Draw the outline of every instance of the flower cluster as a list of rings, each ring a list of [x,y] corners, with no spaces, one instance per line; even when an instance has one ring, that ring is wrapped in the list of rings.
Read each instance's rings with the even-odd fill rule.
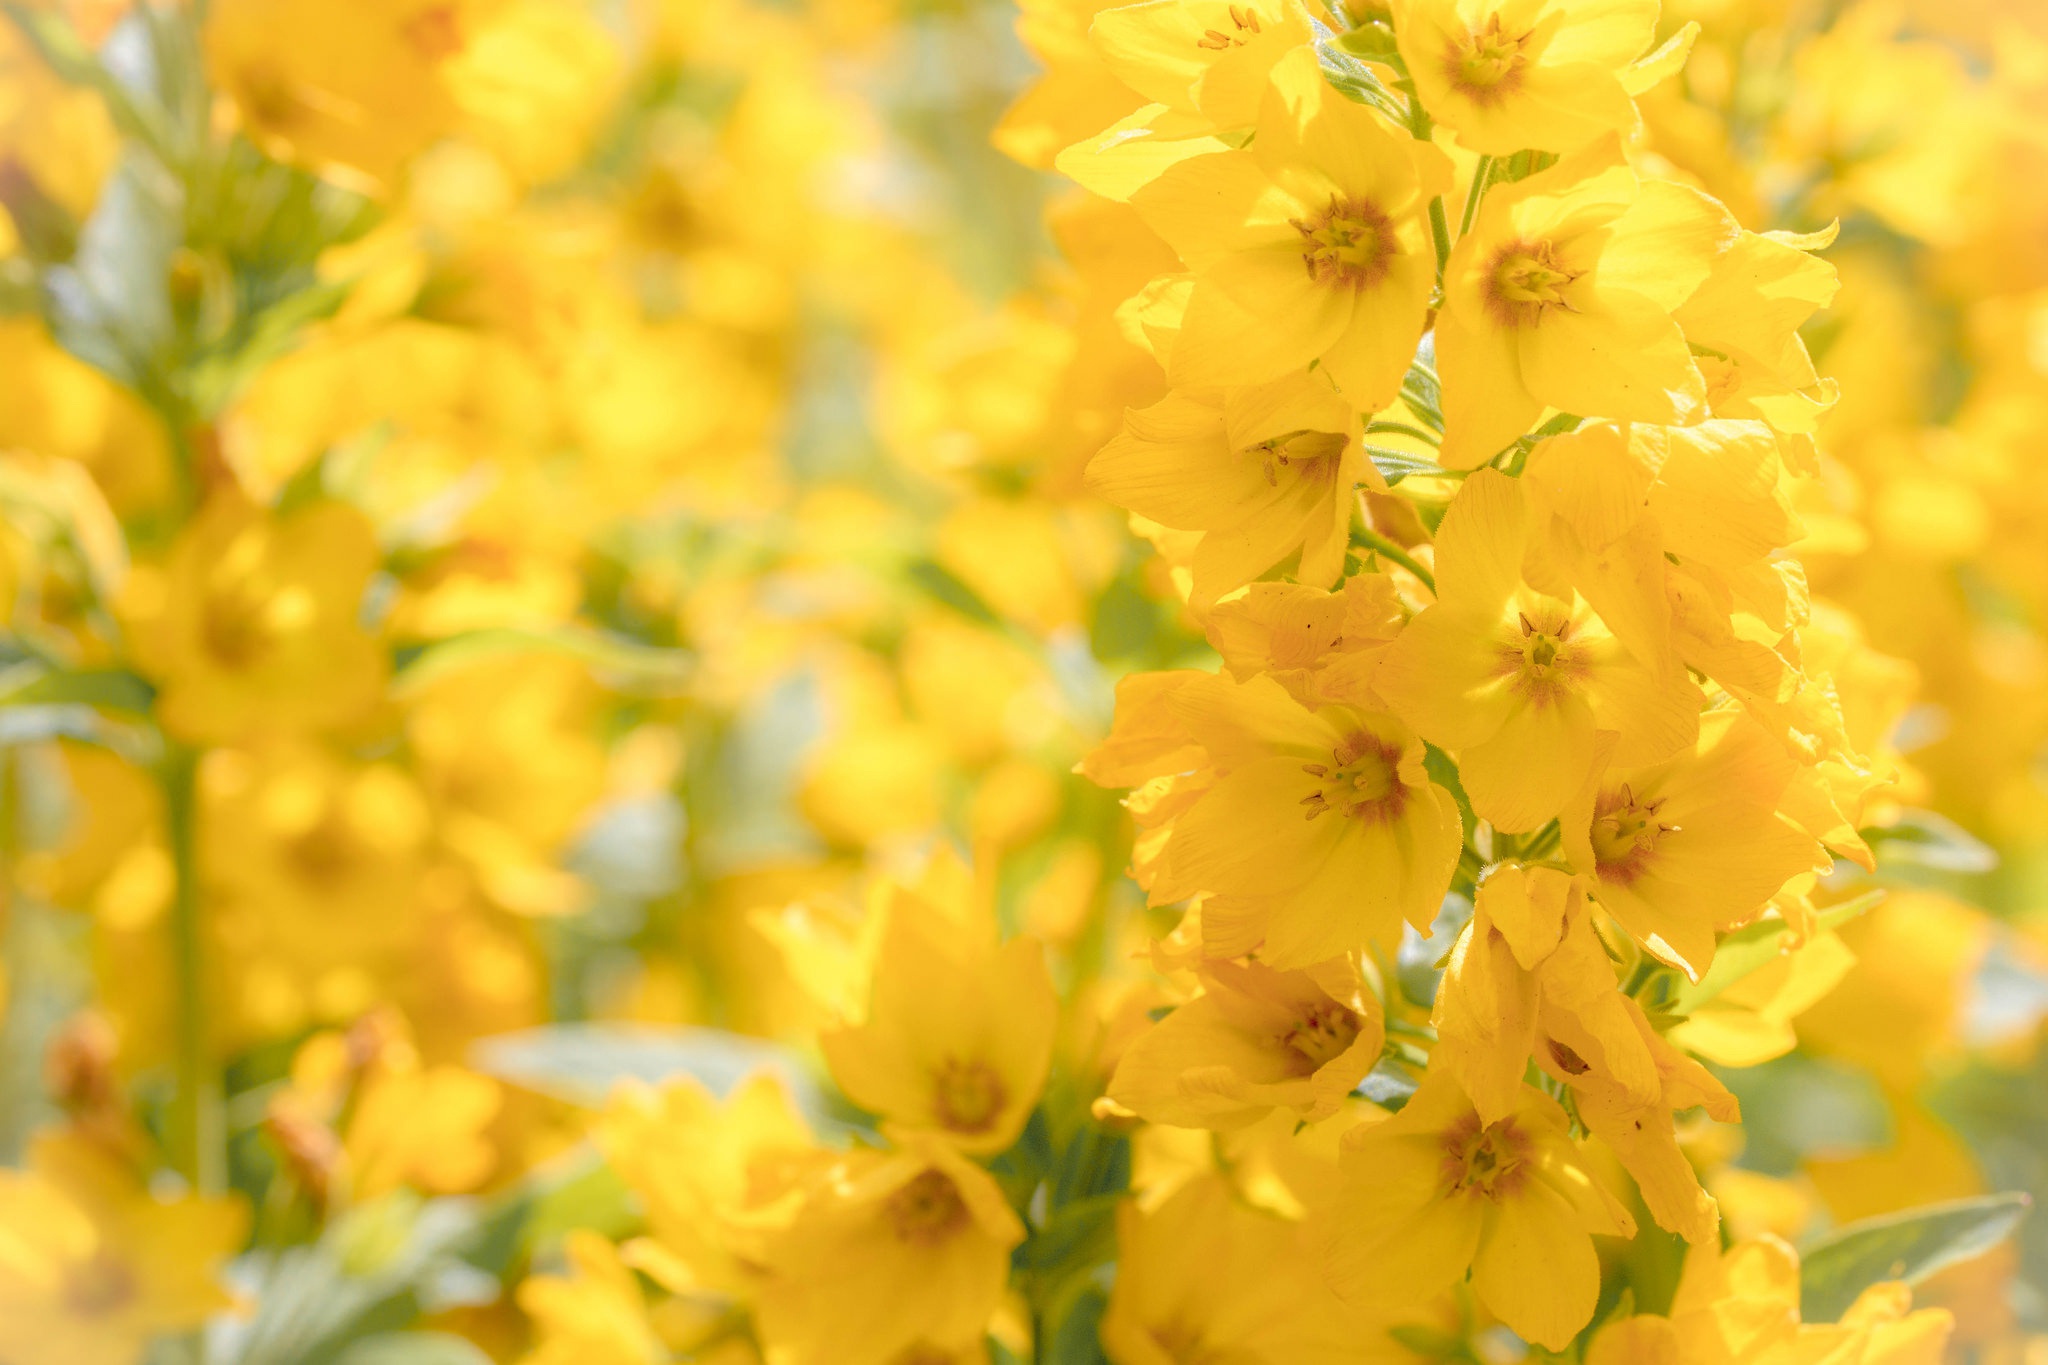
[[[1872,865],[1858,828],[1890,762],[1851,733],[1859,646],[1817,651],[1793,488],[1816,473],[1814,420],[1833,403],[1796,330],[1835,291],[1834,270],[1810,254],[1832,238],[1756,234],[1702,190],[1633,166],[1620,140],[1639,124],[1633,99],[1677,67],[1692,31],[1654,49],[1655,7],[1405,5],[1338,35],[1294,5],[1233,7],[1219,30],[1200,7],[1163,0],[1099,16],[1090,33],[1104,63],[1153,103],[1061,154],[1060,166],[1097,192],[1122,198],[1179,258],[1119,315],[1142,333],[1172,385],[1089,464],[1090,486],[1156,527],[1224,668],[1131,675],[1089,777],[1133,792],[1135,875],[1154,905],[1188,905],[1180,931],[1191,999],[1130,1046],[1107,1090],[1111,1109],[1158,1123],[1233,1131],[1280,1109],[1311,1125],[1336,1118],[1352,1091],[1406,1100],[1393,1117],[1348,1115],[1320,1242],[1330,1288],[1363,1309],[1411,1313],[1459,1285],[1522,1339],[1562,1351],[1592,1320],[1601,1294],[1594,1238],[1634,1236],[1635,1221],[1599,1172],[1619,1165],[1656,1224],[1696,1245],[1718,1246],[1718,1211],[1678,1146],[1675,1114],[1735,1120],[1737,1101],[1689,1052],[1733,1060],[1682,1029],[1726,937],[1769,924],[1798,952],[1824,932],[1818,884],[1839,856]],[[1430,935],[1448,896],[1471,899],[1430,1000],[1392,992],[1405,930]],[[1403,1065],[1381,1061],[1388,1028],[1419,1040]]]
[[[2019,1365],[2048,1346],[2048,1245],[2025,1206],[2048,1191],[2048,918],[2046,502],[2026,475],[2048,388],[2041,16],[1908,0],[25,0],[0,9],[0,1365],[1949,1365]]]

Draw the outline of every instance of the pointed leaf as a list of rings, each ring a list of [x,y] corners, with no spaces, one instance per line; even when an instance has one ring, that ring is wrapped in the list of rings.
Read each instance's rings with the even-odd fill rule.
[[[1863,1290],[1875,1284],[1893,1281],[1915,1284],[1948,1266],[1975,1257],[1997,1245],[2014,1230],[2032,1204],[2028,1194],[2012,1192],[1927,1206],[1851,1224],[1808,1247],[1802,1255],[1802,1317],[1809,1322],[1831,1322],[1840,1318]]]

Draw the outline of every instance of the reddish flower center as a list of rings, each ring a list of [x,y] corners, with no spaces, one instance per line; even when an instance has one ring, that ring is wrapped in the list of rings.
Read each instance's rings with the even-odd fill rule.
[[[1301,255],[1310,278],[1318,284],[1360,292],[1380,281],[1387,273],[1397,247],[1390,218],[1373,203],[1360,197],[1332,197],[1328,208],[1311,218],[1290,220],[1301,236]]]
[[[1626,783],[1615,790],[1603,791],[1596,804],[1590,837],[1600,880],[1627,886],[1645,873],[1652,866],[1658,845],[1665,836],[1677,832],[1677,825],[1662,822],[1657,818],[1665,802],[1661,799],[1638,798]]]
[[[1500,325],[1512,327],[1535,326],[1551,308],[1573,310],[1566,291],[1580,276],[1560,262],[1553,244],[1547,241],[1515,241],[1498,249],[1484,281],[1486,308]]]
[[[1533,1145],[1527,1134],[1522,1132],[1513,1116],[1483,1127],[1477,1114],[1473,1112],[1445,1130],[1442,1140],[1444,1178],[1449,1193],[1475,1193],[1496,1201],[1513,1195],[1527,1179],[1526,1167]]]
[[[969,1222],[971,1216],[952,1179],[941,1170],[929,1168],[905,1184],[887,1201],[886,1214],[893,1231],[900,1241],[922,1246],[931,1246],[949,1239]]]
[[[1304,764],[1302,770],[1318,781],[1315,789],[1300,801],[1309,820],[1334,807],[1345,815],[1371,823],[1392,822],[1400,817],[1408,795],[1399,775],[1400,751],[1396,746],[1365,730],[1348,735],[1332,752],[1331,764]]]

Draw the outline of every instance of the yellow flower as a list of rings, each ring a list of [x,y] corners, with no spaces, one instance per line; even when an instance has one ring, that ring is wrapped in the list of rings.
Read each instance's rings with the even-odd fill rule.
[[[1555,869],[1508,863],[1494,867],[1479,888],[1474,916],[1455,945],[1431,1016],[1441,1039],[1432,1054],[1432,1066],[1447,1069],[1458,1079],[1486,1123],[1504,1118],[1518,1101],[1528,1060],[1574,1092],[1581,1122],[1610,1149],[1633,1176],[1658,1223],[1696,1243],[1716,1235],[1719,1215],[1677,1144],[1673,1113],[1700,1107],[1724,1122],[1737,1118],[1736,1101],[1705,1070],[1672,1047],[1651,1028],[1639,1005],[1620,991],[1609,955],[1595,932],[1576,878]]]
[[[1593,769],[1600,732],[1614,736],[1615,753],[1639,764],[1665,758],[1693,742],[1701,694],[1674,663],[1635,657],[1576,593],[1547,574],[1540,589],[1523,577],[1536,526],[1523,482],[1485,469],[1468,477],[1446,513],[1436,540],[1438,601],[1411,621],[1382,658],[1373,681],[1392,709],[1429,741],[1456,754],[1464,787],[1477,814],[1512,833],[1537,829],[1559,814]]]
[[[1362,1303],[1391,1307],[1420,1304],[1470,1275],[1479,1302],[1522,1338],[1553,1350],[1562,1350],[1593,1315],[1601,1278],[1591,1235],[1634,1236],[1634,1221],[1585,1167],[1571,1139],[1569,1119],[1553,1099],[1527,1087],[1508,1116],[1486,1124],[1449,1073],[1433,1069],[1402,1110],[1384,1122],[1355,1129],[1344,1138],[1344,1181],[1330,1229],[1327,1274],[1340,1295]]]
[[[1879,1283],[1866,1288],[1836,1324],[1800,1323],[1800,1268],[1796,1255],[1780,1240],[1767,1236],[1722,1249],[1717,1243],[1694,1246],[1688,1253],[1669,1315],[1638,1315],[1606,1324],[1594,1335],[1586,1354],[1587,1365],[1880,1365],[1940,1365],[1955,1321],[1945,1309],[1911,1310],[1912,1293],[1901,1283]]]
[[[757,1286],[766,1245],[793,1213],[801,1181],[825,1159],[782,1083],[769,1073],[758,1073],[739,1083],[722,1103],[692,1079],[675,1080],[658,1091],[639,1083],[622,1087],[604,1113],[596,1134],[608,1161],[645,1205],[650,1233],[627,1244],[627,1260],[675,1293],[704,1292],[746,1299]]]
[[[1257,120],[1271,69],[1288,54],[1312,40],[1308,14],[1297,0],[1151,0],[1143,3],[1106,9],[1098,14],[1090,28],[1090,39],[1110,70],[1145,98],[1175,110],[1203,115],[1218,130],[1247,128]]]
[[[1637,122],[1631,87],[1633,65],[1654,40],[1659,8],[1657,0],[1600,3],[1584,0],[1392,0],[1392,19],[1401,56],[1430,117],[1454,130],[1463,146],[1482,154],[1504,156],[1527,148],[1557,153],[1574,151],[1604,132],[1629,132]]]
[[[1128,86],[1152,102],[1063,151],[1055,160],[1056,169],[1095,193],[1121,202],[1178,161],[1238,146],[1257,119],[1273,66],[1312,41],[1313,32],[1307,13],[1296,0],[1150,0],[1146,3],[1104,9],[1095,19],[1088,34],[1104,65]]]
[[[377,699],[388,668],[377,641],[360,623],[361,601],[378,556],[373,530],[362,514],[340,503],[326,502],[275,517],[229,493],[216,497],[180,535],[160,575],[131,574],[126,601],[136,654],[161,690],[157,705],[165,727],[189,741],[220,742],[263,733],[288,733],[337,725],[358,717]]]
[[[215,750],[201,767],[201,870],[219,940],[232,967],[219,990],[242,1034],[253,1042],[323,1023],[351,1020],[387,996],[389,978],[417,939],[428,818],[424,798],[395,763],[347,764],[320,746],[287,741],[253,751]]]
[[[1671,1041],[1724,1067],[1755,1066],[1791,1051],[1799,1042],[1792,1021],[1832,992],[1855,965],[1855,956],[1833,931],[1821,930],[1793,951],[1788,951],[1723,991],[1669,1031]]]
[[[1408,613],[1388,575],[1362,572],[1346,579],[1340,592],[1333,593],[1291,582],[1256,582],[1211,609],[1204,623],[1205,633],[1233,677],[1242,682],[1264,673],[1306,706],[1338,701],[1374,709],[1385,709],[1370,683],[1380,656],[1406,623]]]
[[[1392,399],[1412,359],[1434,280],[1434,260],[1425,218],[1427,204],[1449,184],[1449,163],[1439,151],[1398,131],[1368,109],[1345,99],[1324,81],[1312,51],[1303,47],[1276,66],[1251,147],[1183,160],[1131,199],[1145,221],[1174,247],[1193,274],[1193,286],[1166,367],[1176,386],[1260,383],[1317,364],[1356,407],[1376,410]]]
[[[1154,904],[1167,904],[1207,891],[1203,922],[1214,951],[1233,955],[1256,947],[1262,960],[1276,969],[1302,968],[1376,943],[1392,946],[1404,920],[1421,928],[1433,920],[1463,844],[1460,817],[1452,797],[1425,776],[1421,743],[1395,717],[1352,707],[1305,708],[1267,677],[1239,685],[1226,677],[1192,674],[1169,698],[1174,714],[1209,756],[1214,782],[1175,817],[1149,891]]]
[[[240,1249],[247,1228],[246,1211],[239,1202],[191,1197],[159,1201],[109,1154],[78,1139],[49,1134],[32,1144],[29,1169],[0,1171],[0,1358],[36,1365],[135,1365],[159,1335],[192,1330],[233,1303],[217,1279],[224,1261]]]
[[[577,660],[541,653],[476,660],[425,677],[413,676],[403,696],[408,705],[406,729],[418,778],[435,813],[438,837],[471,868],[485,894],[505,908],[524,913],[562,913],[579,907],[583,892],[576,880],[556,865],[556,857],[603,794],[604,756],[590,728],[593,687],[584,666]]]
[[[1721,707],[1705,714],[1695,749],[1663,762],[1639,767],[1609,766],[1578,795],[1562,824],[1564,846],[1575,870],[1590,880],[1595,898],[1654,955],[1696,978],[1712,960],[1716,933],[1748,923],[1795,875],[1832,866],[1823,848],[1780,809],[1798,769],[1770,734],[1736,707]]]
[[[1448,263],[1436,329],[1436,354],[1442,381],[1445,425],[1441,455],[1446,467],[1470,468],[1484,463],[1528,429],[1547,406],[1582,416],[1683,425],[1705,416],[1705,386],[1672,313],[1694,292],[1737,231],[1725,209],[1697,191],[1664,181],[1639,181],[1609,136],[1524,181],[1496,187],[1485,197],[1472,230],[1457,243]]]
[[[1335,959],[1305,971],[1278,971],[1257,961],[1203,960],[1195,965],[1204,993],[1174,1010],[1129,1046],[1108,1086],[1109,1098],[1151,1122],[1223,1130],[1254,1123],[1277,1107],[1290,1108],[1302,1121],[1313,1122],[1332,1116],[1378,1061],[1385,1036],[1379,1004],[1354,959]]]
[[[825,1033],[818,1039],[835,1078],[853,1101],[882,1116],[887,1133],[926,1133],[977,1155],[1001,1152],[1016,1140],[1039,1097],[1050,1063],[1059,1009],[1041,944],[1028,936],[997,946],[980,925],[950,921],[943,913],[904,898],[892,910],[877,956],[867,1017],[859,1026]]]
[[[1832,242],[1833,230],[1808,236],[1744,231],[1715,261],[1709,276],[1675,313],[1705,378],[1709,406],[1717,417],[1759,417],[1780,432],[1810,434],[1834,400],[1834,385],[1820,378],[1798,329],[1817,311],[1832,302],[1839,284],[1835,267],[1811,254]]]
[[[1006,155],[1042,170],[1052,166],[1056,154],[1087,134],[1127,115],[1141,99],[1111,72],[1088,36],[1094,15],[1114,6],[1114,0],[1020,0],[1017,28],[1024,45],[1048,68],[1043,77],[1020,95],[991,132],[991,143]]]
[[[581,1229],[569,1233],[565,1245],[571,1274],[529,1277],[518,1289],[516,1301],[537,1327],[538,1342],[523,1358],[523,1365],[661,1365],[670,1358],[648,1319],[645,1298],[631,1270],[622,1262],[614,1245],[595,1233]]]
[[[954,1351],[981,1338],[1002,1296],[1012,1250],[1025,1231],[991,1178],[940,1141],[918,1140],[895,1154],[861,1150],[848,1155],[815,1182],[789,1227],[767,1248],[757,1321],[767,1356],[796,1365],[881,1365],[915,1358],[918,1350]]]
[[[453,1064],[424,1065],[397,1015],[388,1012],[368,1016],[346,1034],[331,1031],[313,1035],[294,1055],[289,1085],[272,1102],[288,1121],[314,1125],[339,1125],[347,1194],[364,1202],[404,1185],[439,1195],[476,1189],[497,1165],[498,1155],[486,1131],[499,1112],[503,1098],[497,1082]]]
[[[1322,588],[1334,583],[1342,571],[1357,484],[1376,478],[1356,438],[1360,422],[1356,411],[1316,375],[1298,375],[1255,386],[1218,391],[1175,391],[1152,407],[1127,413],[1123,431],[1088,464],[1087,485],[1106,500],[1169,527],[1203,533],[1193,559],[1193,599],[1206,605],[1298,553],[1297,581]]]
[[[430,1193],[460,1193],[478,1188],[497,1165],[498,1155],[486,1131],[503,1103],[497,1082],[453,1064],[422,1066],[408,1058],[381,1066],[364,1083],[344,1131],[344,1146],[354,1171],[354,1190],[364,1198],[406,1184]]]
[[[462,51],[475,6],[466,0],[378,0],[341,9],[318,0],[225,0],[206,11],[205,45],[211,77],[233,99],[250,138],[280,158],[301,160],[317,168],[352,172],[372,189],[390,186],[410,156],[453,127],[458,113],[440,75],[445,62]]]
[[[1129,1201],[1118,1208],[1118,1271],[1101,1327],[1102,1345],[1115,1365],[1159,1365],[1187,1361],[1300,1362],[1304,1365],[1389,1365],[1416,1359],[1387,1333],[1390,1316],[1346,1304],[1325,1287],[1316,1263],[1315,1249],[1303,1226],[1244,1203],[1223,1179],[1206,1172],[1190,1179],[1153,1210]]]

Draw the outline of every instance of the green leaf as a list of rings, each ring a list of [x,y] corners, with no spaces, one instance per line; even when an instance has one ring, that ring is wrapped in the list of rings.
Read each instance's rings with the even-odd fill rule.
[[[949,570],[932,559],[921,559],[910,562],[905,572],[912,583],[931,597],[983,625],[996,626],[1000,624],[998,616],[982,597]]]
[[[1757,1066],[1711,1069],[1739,1102],[1744,1120],[1743,1167],[1767,1176],[1790,1177],[1811,1159],[1840,1159],[1883,1149],[1897,1140],[1892,1113],[1883,1092],[1867,1071],[1795,1051]]]
[[[401,697],[476,663],[524,653],[549,653],[570,656],[588,665],[609,685],[662,692],[681,688],[691,672],[694,658],[685,651],[657,647],[579,626],[568,625],[552,627],[508,627],[473,631],[425,646],[402,657],[394,688]]]
[[[1939,872],[1972,875],[1987,873],[1998,867],[1998,853],[1949,819],[1930,811],[1911,810],[1903,812],[1893,825],[1863,829],[1859,832],[1871,847],[1881,865],[1917,867]]]
[[[49,268],[44,275],[52,333],[64,348],[123,384],[147,395],[163,392],[174,357],[177,327],[167,281],[183,212],[181,189],[146,159],[130,155],[115,170],[83,228],[71,262]]]
[[[1802,1318],[1809,1322],[1836,1322],[1865,1288],[1892,1280],[1914,1285],[1950,1265],[1978,1256],[2011,1235],[2032,1204],[2024,1193],[2003,1193],[1913,1209],[1848,1225],[1802,1251]]]
[[[101,717],[88,706],[17,706],[11,705],[0,706],[0,747],[35,744],[62,738],[98,743],[104,742],[107,737]]]
[[[1447,473],[1438,462],[1393,449],[1366,443],[1365,452],[1390,486],[1409,476],[1444,477]]]
[[[0,675],[0,707],[57,706],[82,706],[140,716],[148,715],[156,690],[137,674],[117,669],[62,671],[42,671],[32,664]]]
[[[570,1103],[590,1107],[602,1105],[619,1083],[630,1079],[655,1084],[684,1075],[694,1078],[721,1097],[746,1077],[760,1070],[772,1071],[788,1085],[801,1107],[814,1115],[823,1112],[823,1099],[786,1049],[764,1040],[711,1028],[597,1023],[562,1023],[482,1039],[472,1050],[473,1064],[486,1073]]]
[[[1100,1341],[1100,1324],[1107,1307],[1107,1296],[1098,1288],[1090,1286],[1077,1295],[1059,1318],[1057,1327],[1051,1335],[1047,1360],[1060,1362],[1064,1365],[1108,1365]]]
[[[235,1346],[225,1354],[231,1365],[340,1365],[359,1342],[398,1331],[426,1314],[458,1303],[490,1301],[500,1291],[462,1257],[479,1230],[478,1207],[471,1200],[445,1199],[423,1202],[400,1193],[354,1209],[330,1226],[317,1243],[280,1250],[257,1263],[256,1315],[237,1329]]]
[[[1762,919],[1726,936],[1717,946],[1712,964],[1697,982],[1682,984],[1666,1011],[1675,1017],[1686,1017],[1742,980],[1784,955],[1779,941],[1788,928],[1782,919]],[[1884,889],[1874,889],[1844,902],[1821,909],[1817,917],[1821,928],[1831,929],[1871,910],[1885,898]]]
[[[1348,99],[1374,107],[1394,121],[1405,124],[1409,114],[1402,100],[1384,84],[1370,66],[1332,41],[1320,41],[1315,46],[1323,74],[1332,86]]]
[[[1440,379],[1432,368],[1420,358],[1412,363],[1404,378],[1401,391],[1403,399],[1424,425],[1439,433],[1444,429]]]
[[[442,1333],[386,1333],[364,1338],[348,1346],[336,1360],[335,1365],[490,1365],[490,1357],[468,1339]]]

